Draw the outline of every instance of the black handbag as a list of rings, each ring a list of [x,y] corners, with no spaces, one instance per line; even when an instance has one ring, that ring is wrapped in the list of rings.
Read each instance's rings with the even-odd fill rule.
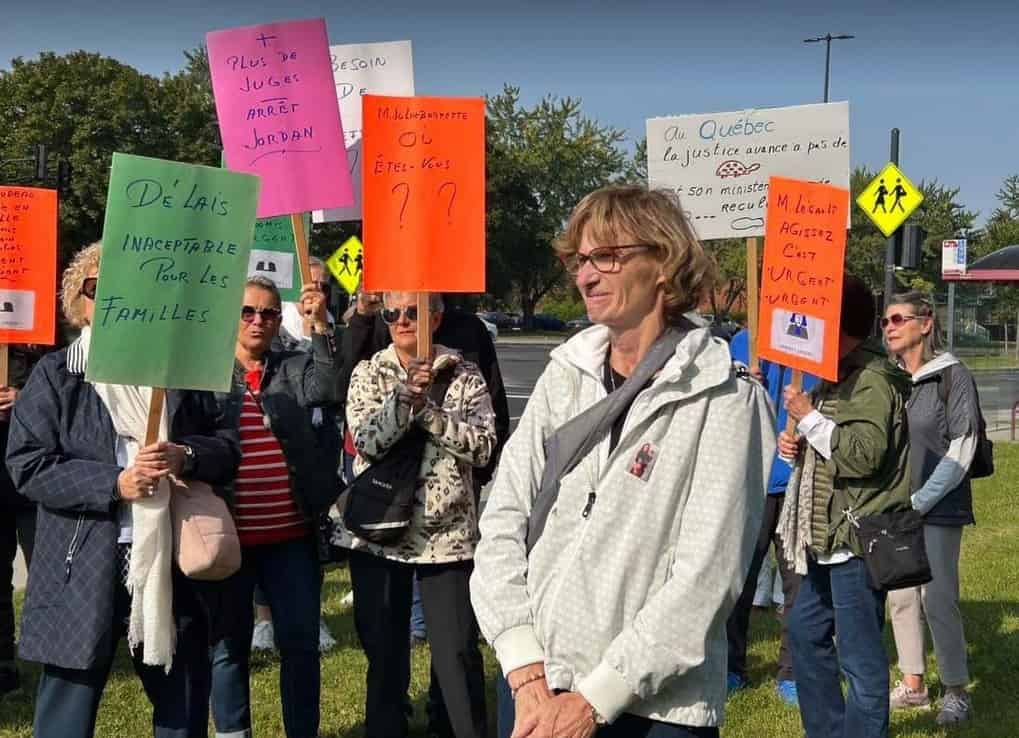
[[[371,543],[388,546],[399,541],[411,526],[414,503],[414,495],[428,438],[427,432],[415,424],[402,437],[388,449],[385,455],[356,476],[342,493],[341,506],[343,522],[348,531]],[[451,380],[447,369],[444,379],[435,378],[429,393],[432,401],[441,406]]]
[[[926,552],[923,516],[915,510],[885,513],[850,519],[856,528],[856,535],[862,547],[862,556],[868,572],[871,587],[876,590],[889,591],[917,586],[931,581],[932,575]]]
[[[342,517],[346,529],[368,542],[382,545],[395,543],[403,537],[411,524],[415,492],[428,434],[415,426],[390,448],[384,456],[355,477],[343,493]]]

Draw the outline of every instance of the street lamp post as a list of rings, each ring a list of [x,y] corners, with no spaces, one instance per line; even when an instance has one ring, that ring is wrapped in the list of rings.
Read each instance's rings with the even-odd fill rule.
[[[824,81],[824,101],[826,104],[829,100],[830,59],[830,48],[832,40],[844,40],[856,38],[852,35],[833,35],[829,33],[824,36],[813,38],[805,39],[803,43],[818,43],[824,41],[826,44],[825,76]]]

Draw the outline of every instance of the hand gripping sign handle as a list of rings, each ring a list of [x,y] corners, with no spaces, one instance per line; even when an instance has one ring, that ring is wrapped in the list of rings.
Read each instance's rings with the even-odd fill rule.
[[[148,417],[145,441],[144,445],[147,446],[157,442],[160,428],[160,422],[163,411],[165,396],[165,388],[152,388],[152,392]]]

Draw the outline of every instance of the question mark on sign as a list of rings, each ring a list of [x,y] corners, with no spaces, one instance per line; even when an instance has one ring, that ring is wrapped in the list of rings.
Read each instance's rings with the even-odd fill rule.
[[[403,227],[403,218],[406,207],[409,200],[410,188],[408,183],[404,182],[400,182],[393,186],[391,192],[395,194],[398,188],[404,188],[404,197],[401,206],[399,219],[401,230]]]
[[[457,186],[455,182],[447,181],[440,186],[438,190],[439,197],[441,196],[444,189],[451,188],[448,207],[447,208],[447,217],[451,219],[452,215],[452,211],[457,192]]]

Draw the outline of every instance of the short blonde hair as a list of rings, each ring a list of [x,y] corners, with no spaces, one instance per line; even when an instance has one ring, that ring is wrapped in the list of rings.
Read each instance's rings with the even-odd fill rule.
[[[75,254],[70,263],[63,272],[61,284],[61,302],[64,315],[70,325],[79,328],[87,325],[83,303],[84,298],[81,292],[84,281],[93,269],[98,270],[100,264],[101,250],[101,242],[97,241],[82,249]]]
[[[703,293],[713,287],[716,273],[714,261],[704,250],[685,215],[675,194],[661,190],[651,190],[639,185],[615,185],[601,188],[585,196],[574,210],[563,234],[553,245],[560,256],[568,256],[577,252],[585,233],[599,245],[617,245],[622,237],[630,243],[654,247],[661,262],[666,280],[664,297],[666,317],[671,322],[677,322],[682,314],[696,307]]]

